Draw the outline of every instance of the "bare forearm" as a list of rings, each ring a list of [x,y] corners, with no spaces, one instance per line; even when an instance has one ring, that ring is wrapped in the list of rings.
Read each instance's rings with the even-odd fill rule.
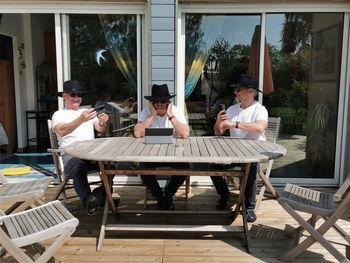
[[[68,123],[61,123],[57,124],[54,128],[54,131],[61,137],[63,137],[71,133],[72,132],[84,122],[79,118],[78,118]]]
[[[180,137],[184,139],[188,138],[189,134],[189,128],[187,124],[184,124],[179,121],[175,118],[173,118],[172,117],[171,122],[176,132]]]
[[[151,127],[150,126],[153,121],[154,118],[151,114],[145,121],[141,122],[139,122],[135,125],[134,130],[134,136],[137,138],[139,138],[145,135],[145,128]]]
[[[106,124],[105,122],[102,126],[99,122],[99,120],[97,120],[94,122],[94,126],[95,130],[101,133],[104,133],[106,129]]]
[[[264,121],[260,120],[256,122],[246,122],[238,123],[238,128],[250,133],[261,133],[266,129],[267,125],[268,124]],[[235,127],[237,127],[235,122],[234,121]]]

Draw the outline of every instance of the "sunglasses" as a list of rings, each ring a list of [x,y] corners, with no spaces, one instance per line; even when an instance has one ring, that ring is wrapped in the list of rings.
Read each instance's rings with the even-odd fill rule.
[[[240,92],[242,90],[247,88],[240,87],[236,87],[234,91],[236,92]]]
[[[82,94],[78,93],[69,93],[70,97],[82,97]]]

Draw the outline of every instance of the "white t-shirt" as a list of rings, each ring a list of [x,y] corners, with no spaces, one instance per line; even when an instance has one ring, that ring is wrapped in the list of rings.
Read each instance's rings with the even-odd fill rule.
[[[247,122],[254,122],[259,120],[263,120],[268,122],[268,113],[265,107],[255,100],[252,105],[245,109],[240,107],[241,103],[238,103],[229,107],[226,111],[229,121],[235,122],[237,121],[242,123]],[[230,130],[230,136],[237,138],[244,138],[258,140],[266,141],[265,133],[250,133],[240,129],[232,128]]]
[[[61,137],[57,135],[59,146],[63,154],[65,147],[72,143],[76,141],[80,141],[85,140],[94,139],[94,128],[93,123],[97,120],[97,116],[93,119],[85,122],[78,127],[72,132],[65,136]],[[59,123],[67,123],[71,122],[79,117],[83,111],[87,109],[79,109],[78,111],[65,109],[56,111],[52,117],[52,129]]]
[[[173,126],[171,122],[168,118],[166,114],[162,116],[157,115],[153,120],[153,121],[150,126],[152,128],[173,128]],[[186,119],[183,112],[177,107],[173,105],[172,108],[172,113],[179,122],[183,124],[187,124]],[[142,110],[142,111],[139,118],[139,121],[143,122],[144,121],[151,115],[150,109],[151,108],[147,107]]]

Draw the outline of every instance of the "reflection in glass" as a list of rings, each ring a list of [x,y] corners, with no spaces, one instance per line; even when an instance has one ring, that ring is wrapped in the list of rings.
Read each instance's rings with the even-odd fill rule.
[[[343,15],[338,13],[288,13],[286,14],[267,14],[266,35],[271,61],[271,66],[274,84],[274,93],[264,96],[263,101],[271,116],[281,117],[280,143],[286,146],[288,153],[286,157],[275,161],[272,177],[329,178],[333,178],[334,174],[336,136],[337,128],[337,122],[340,64],[342,35]]]
[[[121,133],[111,131],[118,130],[135,122],[130,116],[136,115],[137,82],[136,71],[137,66],[136,33],[136,15],[69,15],[70,49],[71,75],[71,79],[79,80],[90,93],[83,98],[83,105],[87,105],[96,106],[101,104],[105,105],[105,112],[110,115],[110,130],[109,135],[114,136],[124,135]]]
[[[213,128],[217,114],[221,109],[221,105],[225,105],[226,108],[235,103],[234,93],[233,88],[228,85],[237,83],[240,74],[248,72],[251,53],[251,49],[254,32],[256,27],[260,25],[260,15],[218,15],[186,14],[186,37],[185,76],[185,87],[186,107],[192,135],[209,135],[213,134]],[[259,54],[252,59],[259,65]],[[260,41],[255,49],[259,52]]]

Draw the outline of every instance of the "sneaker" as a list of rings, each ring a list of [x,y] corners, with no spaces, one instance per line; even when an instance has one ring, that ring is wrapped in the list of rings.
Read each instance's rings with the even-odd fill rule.
[[[257,217],[254,210],[250,209],[248,209],[246,215],[248,223],[249,222],[255,222],[257,219]]]
[[[93,196],[95,195],[90,195],[86,205],[87,209],[87,214],[90,215],[95,215],[97,213],[99,204],[97,197]]]
[[[227,196],[221,196],[219,200],[218,201],[218,205],[217,203],[216,209],[220,210],[224,210],[226,207],[229,197]]]

